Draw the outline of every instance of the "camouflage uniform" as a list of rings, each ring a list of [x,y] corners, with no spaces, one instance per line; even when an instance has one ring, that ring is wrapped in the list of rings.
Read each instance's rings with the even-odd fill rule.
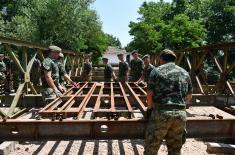
[[[30,74],[30,78],[33,84],[37,86],[40,86],[41,84],[41,71],[40,73],[41,65],[42,65],[40,60],[36,58],[33,64]]]
[[[126,62],[119,62],[119,69],[118,78],[120,82],[124,82],[127,81],[126,76],[128,69],[128,63]]]
[[[64,85],[64,77],[67,73],[64,65],[61,61],[57,60],[54,62],[58,65],[59,71],[59,83],[62,85]]]
[[[59,84],[59,70],[58,66],[53,60],[48,57],[46,58],[45,58],[42,64],[42,92],[41,90],[42,96],[44,101],[46,102],[50,99],[55,99],[56,97],[56,95],[53,90],[48,84],[44,76],[44,72],[47,71],[51,71],[51,75],[54,82],[57,87]]]
[[[180,154],[181,147],[185,141],[186,114],[185,107],[185,103],[184,99],[187,94],[192,92],[192,86],[190,78],[187,72],[182,68],[178,66],[173,63],[166,63],[156,68],[151,72],[148,84],[148,89],[153,92],[153,97],[154,107],[146,130],[145,141],[145,155],[156,155],[163,139],[166,139],[166,144],[168,148],[168,154]]]
[[[5,65],[4,61],[0,61],[0,80],[1,82],[5,82],[6,78],[6,63]]]
[[[84,63],[83,70],[81,76],[81,80],[84,81],[91,81],[91,75],[92,67],[91,63]]]
[[[104,70],[104,81],[107,82],[111,82],[113,69],[112,70],[112,66],[110,64],[106,64]]]
[[[150,64],[144,67],[143,75],[144,77],[144,82],[148,82],[149,81],[149,77],[151,72],[155,67],[151,64]]]
[[[141,59],[133,60],[135,59],[131,60],[130,65],[130,74],[131,78],[130,81],[135,82],[139,80],[142,75],[144,67],[144,64],[142,60]]]

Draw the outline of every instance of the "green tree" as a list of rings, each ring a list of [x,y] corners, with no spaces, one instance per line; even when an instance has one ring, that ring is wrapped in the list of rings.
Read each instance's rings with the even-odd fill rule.
[[[7,30],[4,34],[5,36],[14,37],[23,40],[45,44],[55,44],[63,48],[70,49],[75,51],[80,52],[90,53],[95,52],[96,55],[101,56],[101,53],[105,51],[108,45],[106,38],[106,36],[102,30],[102,25],[96,13],[96,11],[91,9],[90,6],[93,2],[93,0],[29,0],[19,0],[14,2],[17,6],[16,14],[13,16],[9,22],[9,26]]]
[[[116,47],[121,49],[122,47],[121,43],[119,39],[119,38],[116,37],[110,34],[106,34],[108,45],[109,46],[111,46]]]
[[[208,36],[207,41],[210,43],[217,43],[222,42],[235,40],[235,1],[233,0],[213,0],[208,7],[209,13],[206,15],[204,15],[205,20],[205,24],[208,32]]]
[[[130,30],[129,32],[133,37],[133,41],[127,45],[126,50],[129,51],[133,49],[137,49],[144,53],[151,53],[162,50],[162,49],[167,48],[177,49],[191,47],[196,47],[201,45],[206,36],[206,31],[201,21],[199,20],[192,20],[184,13],[180,14],[176,14],[173,12],[185,12],[182,10],[176,11],[174,6],[178,6],[176,2],[172,4],[161,1],[156,3],[155,2],[143,3],[139,10],[140,17],[138,22],[130,22],[129,26]],[[181,0],[177,2],[182,2]]]

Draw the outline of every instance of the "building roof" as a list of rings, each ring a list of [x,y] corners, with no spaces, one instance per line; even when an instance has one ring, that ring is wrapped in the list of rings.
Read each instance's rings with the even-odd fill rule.
[[[121,53],[125,55],[129,54],[129,53],[125,51],[127,50],[117,49],[119,48],[109,46],[105,53],[104,54],[104,55],[109,54],[115,54],[113,55],[121,54]]]

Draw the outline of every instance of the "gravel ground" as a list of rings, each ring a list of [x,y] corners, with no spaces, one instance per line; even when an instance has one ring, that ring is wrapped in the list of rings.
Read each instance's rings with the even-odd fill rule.
[[[82,154],[87,155],[93,154],[104,155],[120,155],[118,154],[125,155],[123,154],[130,155],[138,154],[142,155],[144,151],[144,141],[142,140],[97,140],[93,141],[85,140],[87,141],[82,140],[80,141],[58,141],[36,142],[26,142],[19,144],[16,145],[16,149],[15,151],[10,153],[10,155],[18,155],[37,154],[41,155],[50,154],[58,155],[65,154],[71,154],[71,155],[75,154],[82,155]],[[206,144],[201,141],[198,141],[194,139],[187,139],[186,143],[183,147],[182,152],[183,155],[207,155],[206,148]],[[165,145],[162,145],[160,149],[159,150],[159,155],[166,155],[167,153],[167,149]]]
[[[64,154],[82,154],[86,155],[95,154],[103,155],[110,154],[114,155],[119,154],[123,155],[124,154],[130,155],[137,154],[143,154],[144,150],[144,140],[81,140],[79,141],[55,141],[33,142],[24,142],[16,145],[15,151],[10,153],[10,155],[17,155],[38,154],[42,155],[49,154],[53,154],[57,155]],[[234,118],[234,116],[227,113],[214,107],[191,107],[187,110],[187,114],[189,118],[194,118],[201,119],[199,118],[208,119],[212,119],[207,115],[211,114],[215,115],[218,114],[226,118]],[[182,149],[182,155],[204,155],[208,154],[206,151],[206,142],[196,139],[188,139]],[[167,155],[167,147],[163,144],[159,150],[159,155]],[[30,115],[26,115],[20,119],[28,119]]]

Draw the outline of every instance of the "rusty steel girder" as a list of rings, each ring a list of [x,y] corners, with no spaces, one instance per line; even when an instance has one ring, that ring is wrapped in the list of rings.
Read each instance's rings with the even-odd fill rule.
[[[145,129],[147,121],[142,119],[126,119],[117,121],[113,120],[108,121],[106,120],[65,120],[61,122],[60,121],[42,120],[8,120],[5,122],[0,122],[0,139],[4,141],[17,140],[57,140],[96,139],[129,139],[144,138]],[[187,137],[190,138],[235,138],[235,119],[212,120],[206,119],[187,119]]]
[[[3,119],[0,122],[0,139],[5,140],[59,140],[82,139],[125,139],[144,138],[144,135],[147,122],[145,118],[146,110],[146,88],[144,84],[128,83],[93,83],[89,83],[79,83],[80,87],[76,88],[70,86],[63,96],[54,100],[39,111],[39,117],[33,117],[29,118]],[[217,138],[235,138],[235,119],[199,119],[187,118],[187,137],[196,138]],[[208,98],[199,94],[195,94],[195,104],[202,104],[214,99],[217,96],[212,96]]]
[[[140,84],[138,85],[134,83],[117,83],[113,82],[107,83],[102,82],[100,83],[80,83],[80,88],[69,88],[67,92],[65,92],[61,98],[56,99],[39,111],[40,116],[44,118],[55,118],[59,117],[59,119],[65,119],[69,117],[74,117],[72,118],[80,119],[83,115],[84,111],[86,107],[92,109],[92,119],[95,119],[97,117],[105,117],[109,119],[117,119],[120,117],[132,118],[133,107],[140,109],[142,116],[146,116],[146,98],[145,85]],[[136,105],[132,105],[133,102]]]

